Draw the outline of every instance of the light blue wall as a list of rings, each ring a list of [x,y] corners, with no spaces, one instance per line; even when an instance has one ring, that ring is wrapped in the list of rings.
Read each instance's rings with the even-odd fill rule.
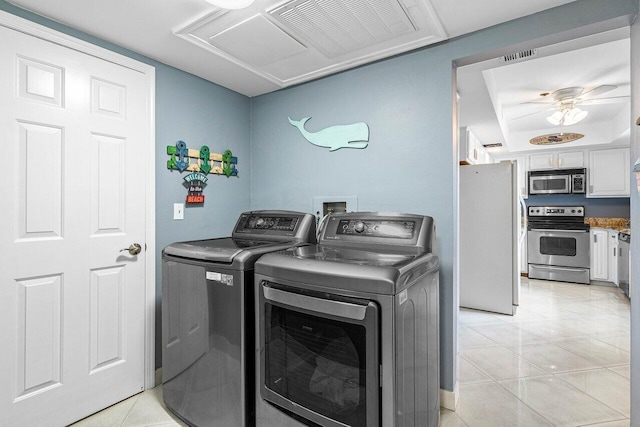
[[[161,249],[171,242],[228,235],[241,211],[249,210],[251,182],[249,129],[250,123],[250,99],[244,96],[174,68],[18,8],[4,1],[0,0],[0,9],[132,58],[155,67],[156,87],[155,119],[156,153],[156,267],[156,366],[161,364]],[[173,221],[173,203],[185,202],[187,191],[182,185],[183,180],[179,173],[166,169],[166,145],[175,145],[178,140],[184,140],[192,149],[207,144],[213,152],[220,153],[229,148],[239,160],[238,167],[240,173],[238,177],[211,176],[204,191],[205,206],[186,208],[184,221]]]
[[[313,196],[358,196],[358,210],[396,211],[426,214],[434,217],[438,228],[441,264],[440,287],[441,329],[441,388],[453,391],[456,347],[456,292],[453,281],[454,255],[454,177],[457,161],[453,155],[452,116],[452,60],[622,16],[635,15],[637,8],[636,0],[581,0],[561,7],[500,25],[414,52],[302,85],[252,99],[251,154],[252,160],[252,208],[288,208],[311,212]],[[343,149],[332,153],[307,143],[287,120],[288,115],[295,119],[309,116],[314,117],[307,124],[307,130],[316,131],[332,125],[365,121],[371,130],[369,147],[363,150]]]

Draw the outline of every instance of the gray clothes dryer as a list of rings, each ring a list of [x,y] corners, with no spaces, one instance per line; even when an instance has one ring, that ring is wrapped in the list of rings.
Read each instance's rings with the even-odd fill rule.
[[[293,427],[311,425],[327,427],[394,427],[398,426],[435,427],[439,424],[439,259],[433,252],[436,239],[433,219],[427,216],[374,213],[329,214],[320,231],[319,244],[266,254],[255,264],[256,302],[256,423],[261,427]]]
[[[256,211],[241,213],[231,237],[175,243],[163,249],[162,274],[162,363],[163,398],[168,407],[183,420],[192,426],[254,426],[254,365],[253,354],[254,332],[253,298],[254,292],[254,265],[257,259],[266,253],[315,242],[316,218],[311,214],[285,211]]]

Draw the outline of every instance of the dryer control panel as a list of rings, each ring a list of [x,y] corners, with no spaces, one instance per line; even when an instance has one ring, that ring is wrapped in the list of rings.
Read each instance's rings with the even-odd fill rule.
[[[378,220],[344,219],[339,221],[336,231],[338,235],[359,235],[375,237],[410,239],[413,238],[416,224],[415,221],[400,221]]]
[[[354,247],[366,247],[372,250],[385,249],[403,250],[417,252],[431,252],[435,247],[436,236],[433,218],[427,216],[410,214],[375,212],[351,212],[329,214],[321,226],[318,243],[335,246]]]

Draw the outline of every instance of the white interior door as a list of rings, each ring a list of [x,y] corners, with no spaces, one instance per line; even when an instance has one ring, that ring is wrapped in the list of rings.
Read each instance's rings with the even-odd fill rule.
[[[3,347],[0,368],[0,425],[66,425],[145,389],[145,153],[149,120],[147,84],[143,73],[71,49],[0,26],[0,130],[3,158],[0,194],[4,202],[0,224],[0,341]],[[139,242],[143,251],[136,256],[119,250]]]

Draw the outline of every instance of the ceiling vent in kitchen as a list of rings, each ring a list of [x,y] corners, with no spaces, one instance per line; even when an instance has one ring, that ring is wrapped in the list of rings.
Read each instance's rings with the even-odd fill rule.
[[[269,12],[272,17],[286,30],[312,45],[330,58],[338,56],[400,36],[404,34],[416,31],[416,27],[411,20],[398,0],[293,0]]]
[[[535,47],[534,49],[530,49],[510,54],[505,55],[500,58],[500,62],[508,64],[511,63],[520,62],[526,60],[531,59],[537,56],[537,50]]]
[[[503,144],[500,142],[497,142],[493,143],[483,144],[483,147],[486,148],[499,148],[503,147]]]

